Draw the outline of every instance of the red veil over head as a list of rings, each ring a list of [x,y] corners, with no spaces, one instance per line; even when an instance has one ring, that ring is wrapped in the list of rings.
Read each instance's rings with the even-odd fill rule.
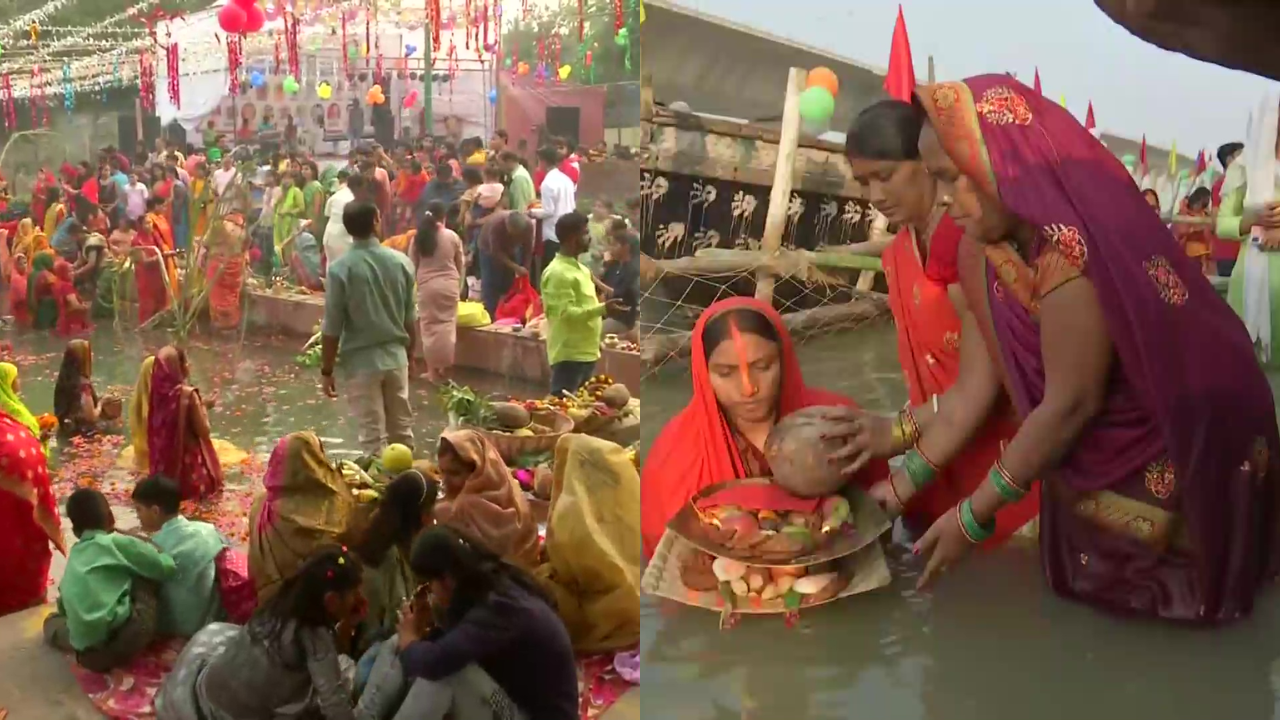
[[[734,310],[751,310],[767,318],[778,334],[782,373],[778,405],[778,418],[807,407],[836,405],[857,406],[852,400],[837,393],[806,387],[793,343],[780,315],[769,305],[753,298],[736,297],[714,303],[702,312],[693,330],[691,356],[693,395],[688,405],[665,425],[647,455],[642,472],[642,533],[646,557],[651,556],[663,534],[667,523],[695,493],[709,485],[745,476],[744,465],[710,384],[703,339],[707,323],[715,316]],[[876,460],[861,471],[858,480],[864,485],[887,474],[887,464]]]

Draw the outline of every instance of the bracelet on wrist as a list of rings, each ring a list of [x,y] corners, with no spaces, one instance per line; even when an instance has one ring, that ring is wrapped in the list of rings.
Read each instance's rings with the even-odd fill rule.
[[[1003,501],[1010,503],[1019,501],[1026,496],[1027,490],[1017,484],[1005,469],[998,459],[988,473],[988,478]]]
[[[915,490],[919,491],[931,483],[937,476],[938,468],[915,447],[905,453],[903,467]]]
[[[909,403],[897,414],[897,421],[901,428],[901,432],[904,443],[903,447],[910,447],[914,446],[919,442],[921,435],[920,428],[914,417]]]
[[[893,497],[898,506],[899,512],[905,511],[906,504],[905,504],[898,492],[894,480],[895,473],[890,472],[888,479],[890,490]]]
[[[995,531],[995,524],[994,520],[984,525],[979,523],[974,515],[971,498],[966,498],[957,507],[957,516],[961,530],[970,542],[976,544],[982,543],[991,537]]]

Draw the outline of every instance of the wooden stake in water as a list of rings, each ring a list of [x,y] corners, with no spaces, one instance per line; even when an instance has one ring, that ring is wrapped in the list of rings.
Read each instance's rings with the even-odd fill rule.
[[[780,134],[778,155],[762,239],[762,249],[767,258],[779,254],[786,227],[790,200],[793,186],[794,166],[801,126],[799,108],[799,101],[807,76],[807,70],[800,68],[791,68],[789,72]],[[772,304],[775,281],[774,274],[763,264],[757,271],[756,299]]]

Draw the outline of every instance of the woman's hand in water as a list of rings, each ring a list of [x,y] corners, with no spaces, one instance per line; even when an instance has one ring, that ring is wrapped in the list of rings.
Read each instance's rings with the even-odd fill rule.
[[[935,521],[928,531],[913,545],[913,553],[924,556],[927,562],[925,569],[917,583],[917,589],[924,588],[954,564],[965,557],[973,545],[961,527],[958,512],[954,509],[945,513]]]
[[[890,517],[898,517],[905,511],[904,503],[908,503],[913,492],[911,481],[900,471],[892,471],[888,477],[872,485],[868,490],[868,494],[879,503]]]
[[[851,407],[840,406],[823,409],[821,416],[826,423],[822,430],[823,440],[835,440],[843,446],[831,454],[831,459],[841,464],[845,475],[854,476],[870,459],[891,457],[899,452],[893,437],[893,417],[870,414]]]

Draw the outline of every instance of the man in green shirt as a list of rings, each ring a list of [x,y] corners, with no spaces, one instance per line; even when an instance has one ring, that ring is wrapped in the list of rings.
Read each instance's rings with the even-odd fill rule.
[[[171,579],[176,571],[175,561],[146,540],[115,532],[115,519],[105,497],[96,490],[82,488],[72,493],[66,504],[66,512],[78,541],[71,549],[60,585],[57,612],[48,616],[44,623],[44,638],[55,648],[76,652],[78,663],[93,672],[106,673],[131,661],[147,647],[156,636],[157,606],[157,584]]]
[[[179,484],[161,475],[152,475],[141,480],[135,485],[131,498],[143,530],[150,534],[152,542],[176,562],[176,573],[161,585],[159,592],[158,632],[164,636],[190,637],[209,623],[221,620],[224,616],[217,574],[217,558],[227,547],[227,543],[214,526],[206,522],[191,521],[179,514],[181,495]]]
[[[511,177],[508,189],[509,209],[522,213],[526,212],[537,196],[532,178],[528,171],[520,161],[520,157],[514,151],[505,150],[499,155],[504,171]]]
[[[588,216],[574,211],[563,215],[556,222],[555,230],[559,245],[558,252],[543,272],[541,280],[542,297],[546,319],[546,340],[551,373],[551,395],[558,397],[565,391],[576,391],[591,378],[600,355],[602,319],[607,312],[621,312],[627,309],[621,300],[613,299],[603,303],[598,300],[595,282],[591,273],[577,258],[589,249]]]
[[[408,363],[417,342],[416,289],[412,268],[403,254],[380,244],[381,218],[377,205],[358,199],[345,205],[341,222],[354,241],[349,251],[328,267],[322,334],[321,375],[326,396],[336,398],[335,364],[341,366],[351,408],[358,422],[359,442],[364,453],[377,456],[389,442],[413,446],[412,413],[408,393]]]

